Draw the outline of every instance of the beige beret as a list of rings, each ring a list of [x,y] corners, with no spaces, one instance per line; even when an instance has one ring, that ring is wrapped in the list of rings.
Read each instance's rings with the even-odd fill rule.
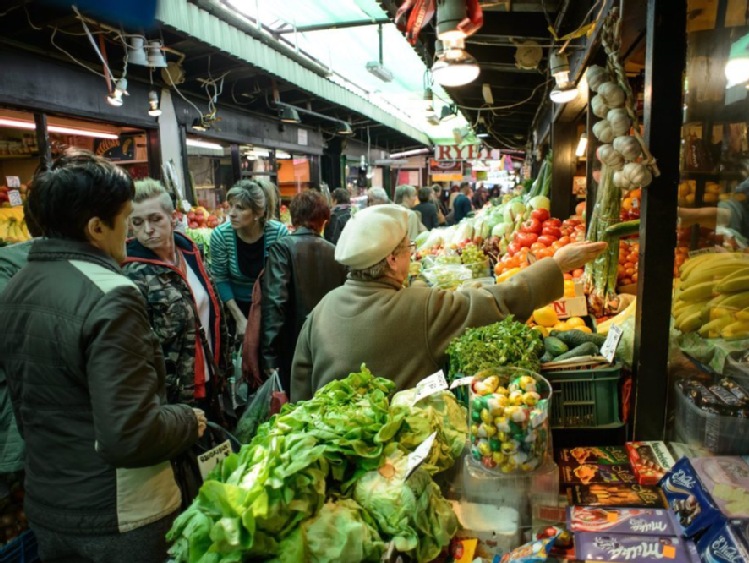
[[[335,258],[338,262],[356,270],[365,269],[374,265],[385,258],[394,250],[407,234],[408,222],[408,214],[403,206],[391,204],[383,204],[366,208],[356,213],[346,224],[336,245]]]

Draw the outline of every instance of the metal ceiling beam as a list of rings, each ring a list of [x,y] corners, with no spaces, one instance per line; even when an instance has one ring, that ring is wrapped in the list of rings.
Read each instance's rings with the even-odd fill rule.
[[[509,37],[537,37],[550,39],[550,35],[548,31],[548,25],[543,13],[495,12],[484,13],[484,24],[476,37],[478,37],[482,34]]]
[[[372,19],[335,23],[329,23],[303,26],[293,27],[287,29],[277,30],[273,30],[272,33],[280,35],[301,32],[299,33],[336,29],[342,29],[354,27],[358,27],[388,23],[392,23],[389,18],[379,18],[377,19]]]

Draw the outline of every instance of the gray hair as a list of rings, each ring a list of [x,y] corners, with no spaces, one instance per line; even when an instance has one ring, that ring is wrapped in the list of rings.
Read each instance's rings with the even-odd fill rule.
[[[350,270],[350,277],[355,280],[362,281],[374,281],[385,276],[390,270],[388,259],[389,255],[395,253],[403,249],[407,237],[404,237],[388,256],[387,256],[375,264],[367,268],[361,269],[354,269]]]
[[[394,197],[394,204],[402,204],[405,197],[412,198],[417,195],[416,188],[412,186],[408,185],[400,185],[396,187]]]
[[[170,214],[174,212],[174,205],[170,195],[167,192],[163,185],[158,181],[152,178],[145,178],[134,183],[135,189],[135,194],[133,200],[134,203],[141,203],[149,199],[158,198],[162,208],[166,214]]]
[[[390,203],[390,199],[387,194],[383,187],[374,187],[367,190],[368,206],[376,205],[381,204],[386,204]]]
[[[260,215],[259,222],[263,225],[273,218],[275,206],[275,194],[273,189],[269,186],[248,180],[242,180],[233,186],[228,192],[226,198],[228,202],[234,200],[241,204],[250,208],[256,213]]]

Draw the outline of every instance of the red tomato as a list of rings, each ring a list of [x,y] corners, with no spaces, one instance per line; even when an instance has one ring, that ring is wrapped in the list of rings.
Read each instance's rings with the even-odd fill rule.
[[[561,227],[562,223],[561,219],[555,218],[550,218],[542,223],[544,227],[550,226],[557,227]]]
[[[569,236],[561,236],[559,239],[559,243],[563,246],[570,244],[571,240]]]
[[[555,251],[562,247],[563,245],[559,242],[561,241],[555,241],[551,246],[551,248]]]
[[[562,236],[569,236],[573,232],[573,228],[569,227],[561,227],[560,231],[561,231]]]
[[[538,242],[547,247],[550,247],[555,241],[556,243],[557,238],[547,235],[543,235],[538,238]]]
[[[508,253],[512,256],[513,256],[518,253],[520,249],[520,245],[518,241],[516,240],[515,240],[509,244],[508,247]],[[516,239],[518,238],[517,236]]]
[[[535,254],[538,259],[550,257],[553,257],[554,251],[552,248],[545,248],[541,250],[540,250]]]
[[[531,212],[531,218],[536,219],[543,222],[549,219],[550,215],[548,210],[544,209],[536,209]]]
[[[528,233],[534,233],[537,235],[541,234],[543,229],[541,221],[534,219],[529,219],[523,223],[521,228],[521,232]]]
[[[564,222],[569,224],[569,225],[574,227],[575,226],[581,225],[581,220],[571,217]]]
[[[620,263],[618,267],[617,273],[617,277],[620,279],[624,277],[626,275],[625,272],[625,267]]]
[[[637,264],[639,259],[638,253],[633,251],[627,255],[627,262],[631,263],[632,264]]]
[[[634,283],[636,283],[638,280],[638,273],[635,271],[632,275],[631,277],[631,281]]]
[[[627,277],[631,277],[635,272],[635,269],[630,267],[631,268],[625,268],[625,274]]]
[[[530,248],[533,253],[537,252],[538,250],[545,249],[546,245],[539,240],[532,244]]]
[[[520,232],[517,241],[521,247],[527,248],[530,247],[533,243],[537,241],[538,235],[533,232]]]
[[[561,230],[559,227],[549,226],[544,226],[542,230],[542,234],[546,236],[549,236],[557,238],[561,237]]]

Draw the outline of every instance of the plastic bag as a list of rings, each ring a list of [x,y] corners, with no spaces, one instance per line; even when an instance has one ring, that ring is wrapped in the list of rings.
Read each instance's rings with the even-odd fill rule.
[[[277,371],[273,373],[248,400],[248,405],[239,422],[235,434],[236,438],[242,443],[250,443],[257,432],[259,426],[273,415],[280,411],[281,406],[288,401],[286,394],[281,385]]]

